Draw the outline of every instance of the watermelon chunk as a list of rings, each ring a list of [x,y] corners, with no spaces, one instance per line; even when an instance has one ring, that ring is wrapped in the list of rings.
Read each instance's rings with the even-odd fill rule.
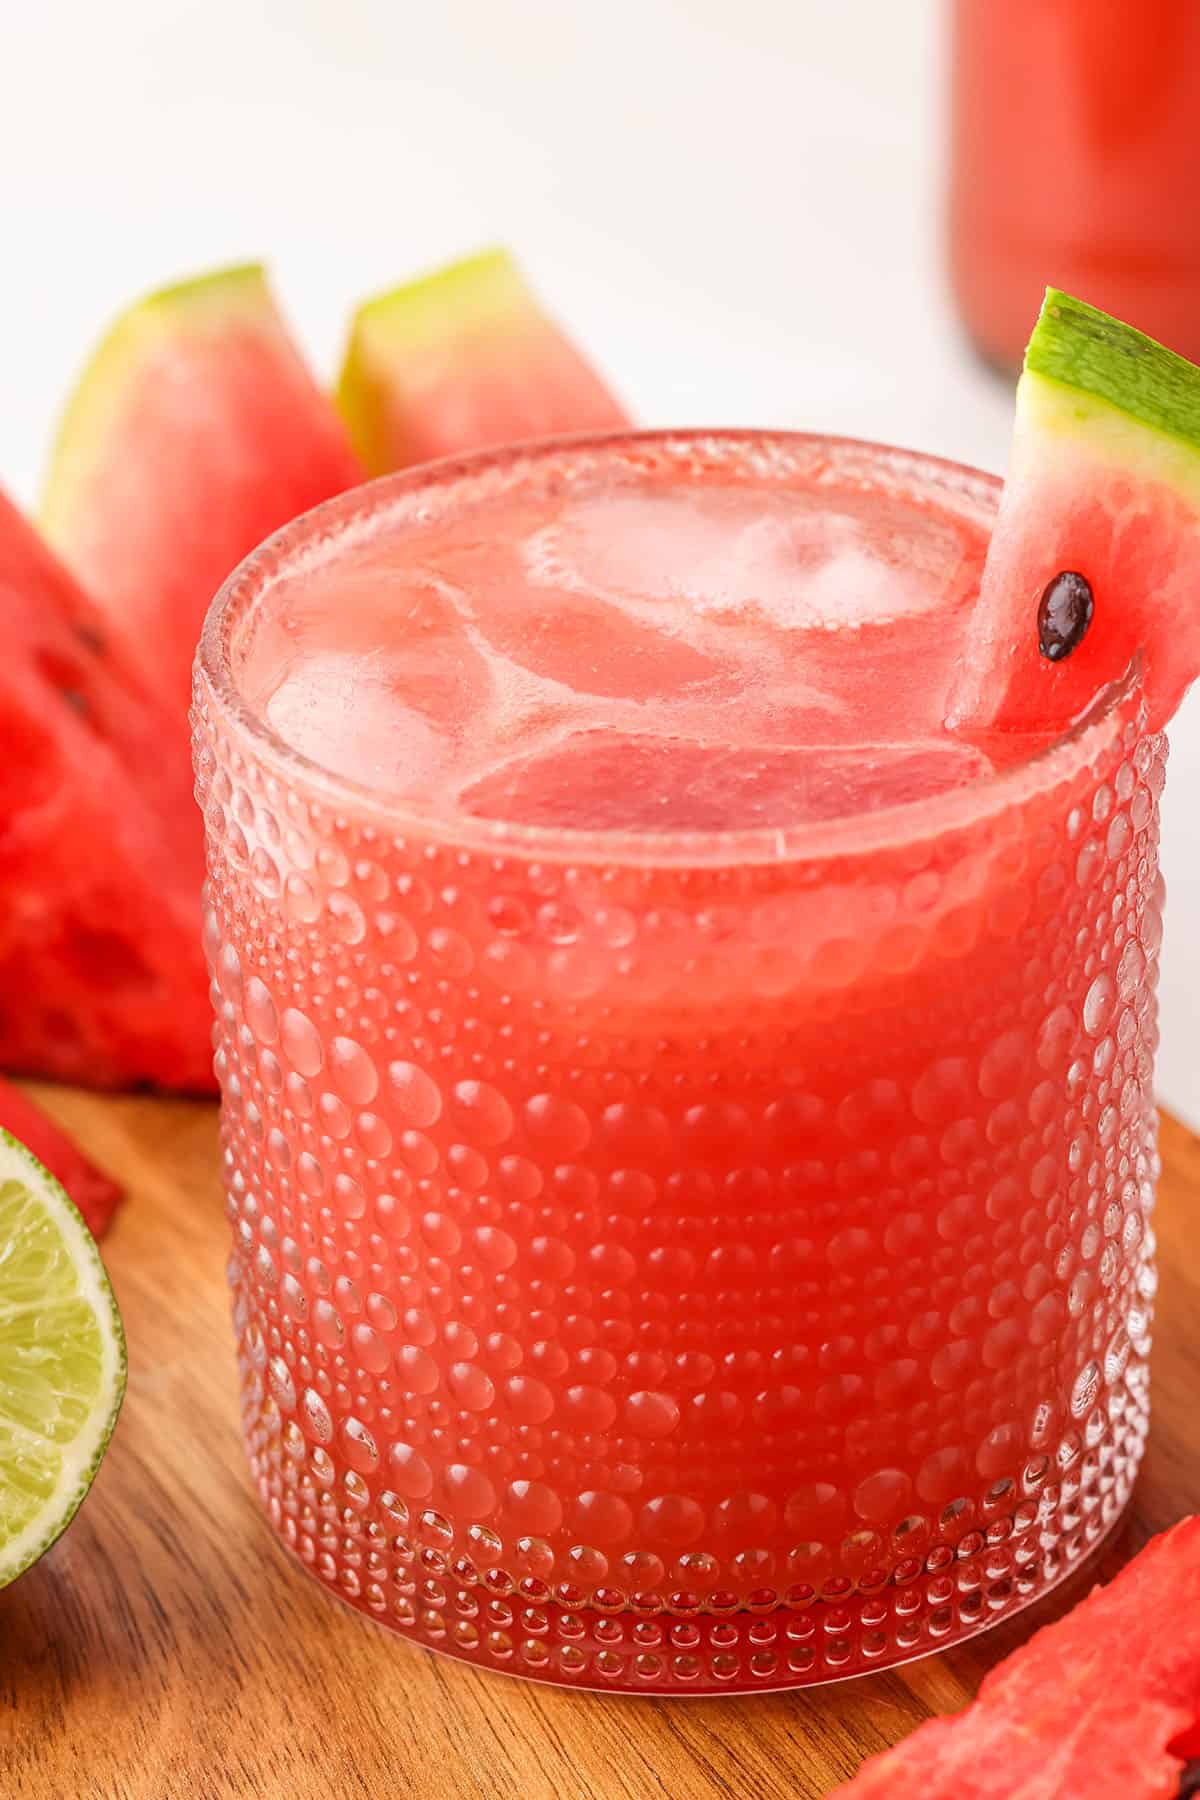
[[[201,841],[178,721],[123,666],[88,623],[88,602],[20,514],[0,497],[0,966],[0,1068],[112,1087],[147,1084],[187,1090],[211,1090],[211,1017],[200,940]]]
[[[1149,727],[1159,729],[1172,717],[1200,664],[1200,369],[1090,305],[1050,289],[1029,345],[1018,389],[1012,459],[964,653],[962,676],[951,702],[949,723],[958,730],[991,728],[1040,733],[1060,730],[1079,717],[1140,651]],[[1092,593],[1092,620],[1068,654],[1051,661],[1039,643],[1039,609],[1049,587],[1061,573],[1082,576]]]
[[[629,417],[581,353],[543,311],[508,253],[494,248],[365,303],[354,317],[337,399],[361,461],[372,475],[438,458],[527,438],[627,428]]]
[[[119,1185],[88,1158],[74,1141],[20,1089],[0,1077],[0,1128],[8,1131],[27,1147],[61,1184],[82,1215],[94,1237],[102,1236],[123,1196]]]
[[[285,327],[259,266],[246,266],[218,272],[153,294],[123,313],[88,364],[62,419],[44,495],[42,518],[48,538],[103,612],[111,641],[128,667],[140,669],[153,688],[177,707],[183,737],[193,655],[207,607],[224,578],[263,538],[301,511],[361,480],[362,473],[334,407],[316,383]]]
[[[974,1704],[954,1717],[931,1719],[895,1748],[867,1762],[855,1778],[835,1791],[839,1800],[1030,1800],[1174,1800],[1200,1721],[1200,1518],[1192,1517],[1152,1540],[1107,1587],[1099,1588],[1058,1621],[1044,1628],[989,1673]]]

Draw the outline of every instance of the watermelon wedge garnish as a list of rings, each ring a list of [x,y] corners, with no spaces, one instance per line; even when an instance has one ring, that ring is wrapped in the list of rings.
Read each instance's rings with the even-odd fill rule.
[[[0,1128],[16,1137],[59,1182],[78,1209],[93,1236],[99,1238],[107,1228],[123,1193],[117,1183],[86,1156],[70,1136],[20,1089],[0,1077]]]
[[[954,1717],[930,1719],[901,1744],[868,1762],[854,1779],[836,1790],[837,1800],[1073,1800],[1174,1800],[1189,1762],[1200,1753],[1200,1518],[1192,1517],[1153,1539],[1109,1585],[1096,1590],[1058,1621],[1044,1628],[989,1673],[974,1704]]]
[[[1150,728],[1162,729],[1200,669],[1200,369],[1099,310],[1051,288],[1030,341],[1018,390],[1012,458],[948,722],[961,731],[1000,729],[1038,733],[1059,730],[1078,718],[1139,652]]]
[[[159,291],[134,305],[117,320],[86,368],[61,422],[43,501],[42,520],[50,541],[104,614],[109,638],[129,668],[139,668],[160,696],[186,711],[192,660],[207,607],[226,575],[267,535],[301,511],[361,480],[362,472],[332,403],[320,389],[284,325],[260,267],[245,265]]]
[[[211,1015],[199,938],[202,847],[188,782],[182,720],[162,707],[97,634],[79,622],[89,609],[77,586],[14,507],[0,498],[0,909],[0,1068],[115,1088],[145,1084],[205,1092],[211,1088]]]
[[[446,456],[528,438],[628,427],[628,415],[578,349],[542,309],[509,254],[495,248],[366,302],[354,317],[337,400],[360,458],[371,475]]]

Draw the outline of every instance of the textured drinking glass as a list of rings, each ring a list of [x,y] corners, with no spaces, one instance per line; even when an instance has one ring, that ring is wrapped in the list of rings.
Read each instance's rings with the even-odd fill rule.
[[[1155,847],[1165,743],[1143,732],[1132,678],[1106,696],[1089,721],[1028,762],[926,802],[789,830],[623,836],[423,816],[294,754],[242,700],[238,677],[281,573],[349,538],[476,495],[603,468],[612,444],[505,453],[374,484],[296,522],[243,565],[212,609],[197,666],[195,756],[211,866],[206,926],[214,985],[234,1308],[249,1459],[273,1531],[331,1592],[414,1642],[513,1673],[579,1686],[686,1693],[809,1684],[885,1666],[966,1638],[1046,1592],[1112,1525],[1128,1497],[1146,1432],[1155,1123],[1151,1092],[1161,900]],[[746,466],[785,485],[816,454],[850,454],[797,436],[646,437],[634,452],[665,467]],[[996,484],[947,464],[857,448],[858,459],[987,508]]]

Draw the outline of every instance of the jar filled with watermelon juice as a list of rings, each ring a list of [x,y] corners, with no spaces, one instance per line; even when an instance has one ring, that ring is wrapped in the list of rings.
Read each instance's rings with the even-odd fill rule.
[[[586,1687],[689,1693],[801,1685],[886,1666],[969,1636],[1046,1592],[1114,1523],[1129,1494],[1146,1430],[1157,824],[1164,744],[1147,730],[1133,671],[1064,732],[949,731],[946,699],[960,671],[999,488],[989,477],[926,457],[825,438],[736,433],[633,436],[510,451],[386,479],[310,513],[245,563],[213,610],[198,666],[196,727],[211,872],[207,929],[217,1008],[234,1299],[249,1459],[273,1530],[331,1592],[414,1642],[500,1670]]]
[[[1049,280],[1125,317],[1185,355],[1200,360],[1200,214],[1194,190],[1200,161],[1200,7],[1189,0],[981,0],[953,0],[950,48],[951,114],[949,233],[951,272],[960,310],[974,341],[988,359],[1007,369],[1018,369],[1031,321]]]

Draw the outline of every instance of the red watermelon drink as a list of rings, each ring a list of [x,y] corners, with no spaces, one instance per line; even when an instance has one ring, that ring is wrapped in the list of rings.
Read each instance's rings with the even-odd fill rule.
[[[945,721],[963,672],[999,490],[991,479],[929,458],[827,439],[738,434],[611,437],[435,465],[341,497],[277,535],[232,580],[210,618],[197,676],[198,779],[210,841],[209,945],[217,1009],[233,1283],[249,1451],[262,1502],[283,1541],[333,1592],[413,1641],[511,1672],[582,1686],[692,1693],[813,1683],[893,1663],[967,1637],[1044,1593],[1118,1518],[1146,1435],[1158,887],[1155,820],[1165,754],[1134,669],[1102,670],[1081,714],[1033,731]],[[1097,592],[1092,635],[1103,643],[1107,596]]]
[[[946,66],[950,77],[949,265],[962,319],[980,353],[1003,369],[1019,369],[1033,311],[1048,277],[1137,320],[1187,355],[1200,359],[1200,216],[1194,202],[1200,107],[1200,11],[1191,0],[1152,0],[1140,7],[1093,0],[952,0]]]

